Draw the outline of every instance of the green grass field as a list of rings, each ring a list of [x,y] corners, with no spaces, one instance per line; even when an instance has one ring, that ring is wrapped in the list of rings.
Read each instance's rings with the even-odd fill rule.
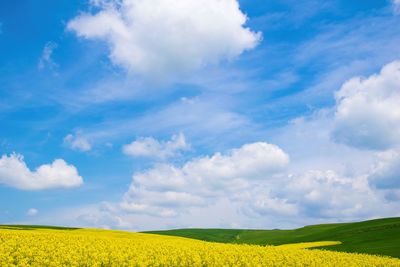
[[[322,248],[328,250],[365,253],[390,256],[400,258],[400,218],[386,218],[361,222],[351,223],[328,224],[314,225],[292,230],[267,230],[215,229],[182,229],[163,231],[152,231],[148,233],[177,236],[216,242],[231,243],[239,243],[263,245],[277,245],[303,242],[326,241],[341,241],[342,244]]]

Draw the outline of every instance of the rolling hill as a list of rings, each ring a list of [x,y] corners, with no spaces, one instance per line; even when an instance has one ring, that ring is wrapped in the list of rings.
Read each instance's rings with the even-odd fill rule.
[[[161,231],[147,231],[146,233],[177,236],[215,242],[248,244],[267,245],[279,245],[292,243],[322,241],[341,241],[342,244],[322,248],[328,250],[364,253],[380,255],[385,255],[400,258],[400,218],[386,218],[361,222],[313,225],[291,230],[256,230],[234,229],[181,229]]]

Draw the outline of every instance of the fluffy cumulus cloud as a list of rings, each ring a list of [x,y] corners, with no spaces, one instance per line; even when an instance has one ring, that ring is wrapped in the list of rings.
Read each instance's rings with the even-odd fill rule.
[[[84,137],[79,134],[68,134],[64,139],[64,144],[68,146],[70,149],[79,151],[84,152],[90,151],[92,148],[92,146],[88,140]]]
[[[299,207],[302,217],[311,218],[339,218],[344,219],[365,218],[377,212],[382,202],[378,195],[373,192],[369,187],[365,176],[355,177],[347,177],[332,170],[311,170],[306,172],[295,175],[290,175],[288,185],[283,189],[285,195]]]
[[[22,155],[16,154],[12,154],[9,156],[4,154],[0,159],[0,183],[8,186],[24,190],[39,190],[57,188],[68,188],[77,187],[83,184],[83,178],[78,173],[77,169],[73,166],[68,164],[62,159],[57,159],[52,163],[39,166],[36,170],[31,171],[27,166]]]
[[[335,128],[333,132],[333,136],[335,140],[341,143],[363,149],[384,150],[397,146],[400,142],[400,61],[395,61],[383,67],[379,74],[373,75],[365,79],[358,77],[352,79],[345,83],[340,90],[336,93],[337,107],[335,118]]]
[[[139,157],[146,157],[163,159],[175,156],[181,151],[184,151],[190,149],[190,144],[187,143],[184,134],[181,133],[177,135],[173,135],[169,141],[159,141],[151,137],[140,138],[127,145],[123,146],[123,153],[130,156]]]
[[[379,189],[384,189],[388,190],[393,189],[400,189],[400,150],[389,150],[378,154],[378,158],[372,168],[371,172],[369,176],[369,181],[371,185]]]
[[[196,173],[195,170],[188,168],[189,164],[198,164],[198,159],[193,159],[182,167],[178,168],[167,165],[158,166],[147,172],[134,174],[130,190],[126,193],[122,203],[103,203],[99,206],[68,213],[68,221],[72,218],[82,225],[142,230],[183,227],[253,227],[257,228],[276,227],[296,227],[308,224],[369,219],[378,217],[399,216],[398,205],[398,199],[389,198],[369,185],[369,175],[347,176],[342,173],[331,170],[311,170],[288,175],[284,174],[285,167],[280,171],[271,173],[265,172],[262,179],[242,178],[247,176],[238,175],[221,176],[221,172],[226,166],[217,167],[212,171]],[[228,153],[224,157],[232,159],[232,153]],[[211,160],[214,156],[202,158]]]
[[[236,210],[230,216],[250,227],[259,226],[260,221],[266,223],[272,219],[294,225],[343,220],[357,220],[398,215],[399,183],[399,173],[400,157],[397,150],[391,150],[381,153],[368,152],[367,159],[362,159],[352,167],[366,164],[365,168],[354,170],[349,166],[342,168],[337,163],[332,170],[327,164],[322,164],[317,169],[303,169],[311,166],[304,166],[297,171],[290,174],[293,163],[289,166],[289,156],[277,146],[265,143],[255,143],[245,145],[226,154],[216,153],[212,156],[195,158],[178,167],[167,164],[160,164],[149,170],[134,174],[132,183],[119,207],[121,213],[161,217],[158,227],[163,227],[163,221],[170,217],[180,220],[188,216],[195,216],[199,212],[206,212],[203,208],[212,210],[216,204],[225,201],[225,208]],[[343,161],[347,163],[352,156],[367,153],[361,150],[340,146],[332,142],[330,149],[337,147],[347,152]],[[214,224],[223,221],[223,217],[215,213]],[[322,133],[326,136],[326,142],[330,141],[329,130]]]
[[[143,213],[159,216],[175,216],[180,212],[184,212],[194,207],[207,205],[219,198],[226,197],[234,201],[246,197],[246,191],[253,185],[268,179],[273,179],[284,170],[289,162],[289,156],[278,147],[270,144],[260,143],[247,144],[226,154],[217,153],[211,156],[192,159],[180,167],[164,164],[160,164],[147,171],[134,174],[132,183],[121,204],[122,209],[130,212]]]
[[[244,26],[248,17],[240,11],[238,0],[113,0],[109,1],[101,0],[91,1],[93,6],[97,7],[98,13],[84,13],[74,18],[68,23],[67,28],[83,38],[104,40],[108,43],[112,62],[125,68],[129,71],[150,77],[161,76],[168,76],[195,70],[209,64],[215,64],[222,60],[229,60],[256,46],[261,37],[260,33],[255,33]]]
[[[246,216],[258,218],[271,218],[271,215],[278,220],[282,220],[291,221],[296,224],[303,220],[306,224],[320,221],[355,220],[359,220],[373,218],[377,216],[387,217],[399,214],[397,207],[400,203],[395,198],[389,199],[386,192],[379,191],[369,185],[370,172],[355,176],[347,176],[343,173],[332,170],[309,170],[304,172],[286,175],[281,181],[268,180],[249,190],[249,196],[242,200],[241,206],[243,212]],[[396,195],[398,191],[391,191],[390,197]]]

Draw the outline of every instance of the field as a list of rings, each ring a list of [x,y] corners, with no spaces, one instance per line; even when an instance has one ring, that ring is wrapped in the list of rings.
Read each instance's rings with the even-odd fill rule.
[[[387,218],[362,222],[338,224],[329,224],[308,226],[293,230],[239,230],[217,229],[185,229],[165,231],[153,231],[152,233],[185,237],[208,241],[227,243],[251,244],[262,245],[279,245],[292,243],[322,241],[327,240],[341,241],[340,245],[326,247],[323,249],[338,251],[365,253],[390,256],[400,258],[400,218]]]
[[[298,244],[287,246],[266,246],[214,243],[197,240],[171,236],[90,229],[33,227],[11,226],[2,226],[0,230],[0,266],[155,266],[383,266],[400,266],[400,259],[359,254],[303,249],[308,247],[333,245],[338,242],[323,242]]]

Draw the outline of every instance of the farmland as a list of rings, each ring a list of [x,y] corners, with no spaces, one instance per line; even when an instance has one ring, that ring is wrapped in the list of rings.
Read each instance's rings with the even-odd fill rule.
[[[313,247],[313,244],[300,244],[290,247],[248,245],[244,244],[228,244],[216,243],[171,236],[91,229],[30,227],[14,226],[2,226],[0,230],[0,266],[400,266],[400,259],[368,255],[305,249],[303,247]],[[337,243],[328,242],[314,245],[332,245]]]

